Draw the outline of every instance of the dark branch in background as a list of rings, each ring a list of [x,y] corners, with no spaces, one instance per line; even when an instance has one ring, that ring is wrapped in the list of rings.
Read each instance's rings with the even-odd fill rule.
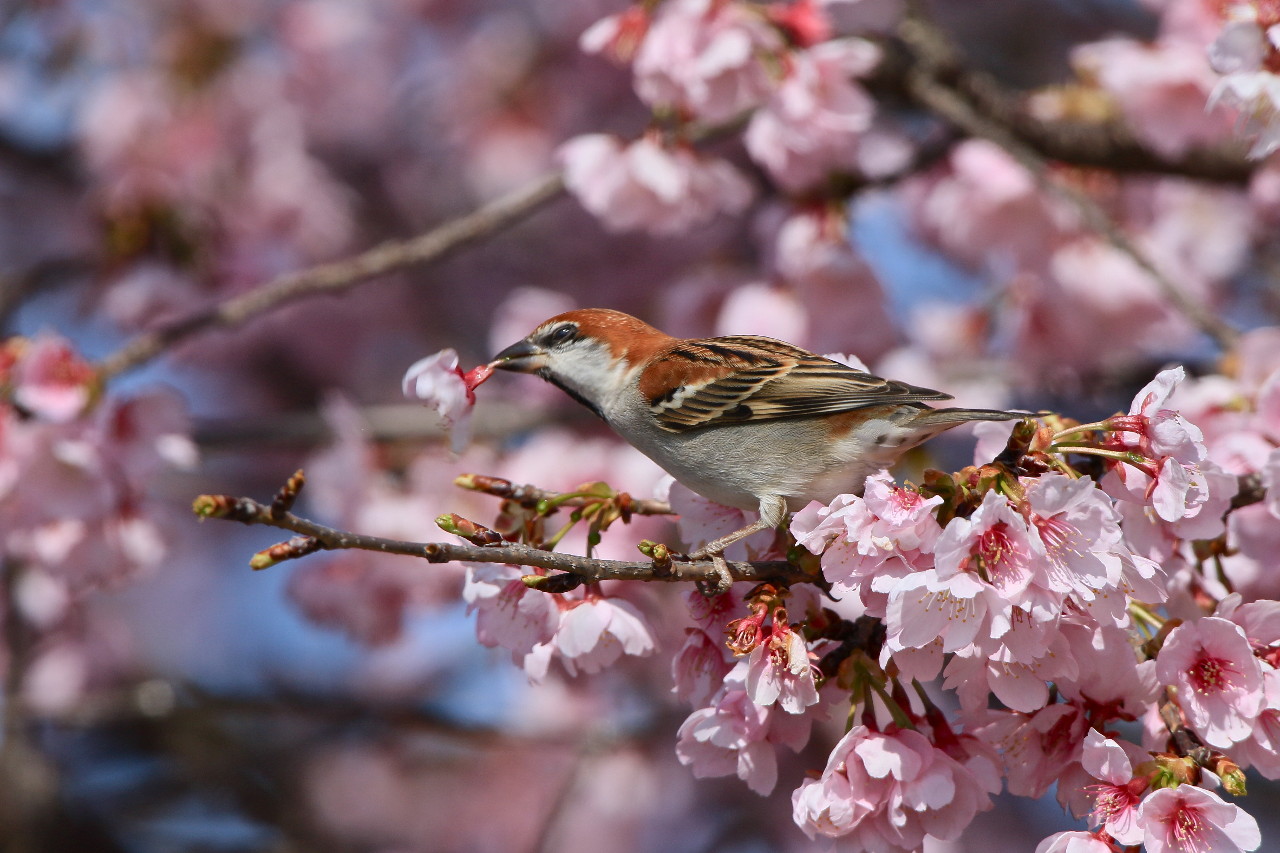
[[[18,604],[16,592],[22,565],[11,557],[0,562],[0,592],[3,608],[2,630],[4,646],[8,653],[7,669],[3,677],[3,742],[0,747],[0,850],[4,853],[37,853],[36,829],[49,817],[58,792],[57,772],[33,739],[32,720],[34,716],[24,693],[35,650],[36,634]]]
[[[315,294],[340,291],[364,280],[409,266],[438,260],[471,243],[497,233],[522,220],[565,190],[560,173],[551,173],[524,187],[419,236],[405,241],[389,241],[354,257],[323,264],[280,276],[256,289],[153,331],[139,335],[99,364],[100,375],[106,380],[146,363],[181,341],[208,330],[238,326],[284,303]]]
[[[924,15],[917,14],[904,20],[897,33],[899,40],[886,43],[887,59],[876,79],[889,88],[900,88],[914,101],[917,83],[910,80],[913,73],[924,72],[935,86],[947,89],[962,98],[971,110],[988,121],[1000,126],[1013,138],[1032,149],[1044,158],[1075,166],[1104,169],[1120,173],[1152,173],[1243,186],[1260,165],[1246,157],[1247,145],[1237,142],[1192,148],[1177,158],[1167,158],[1141,143],[1122,120],[1089,121],[1073,118],[1048,120],[1036,116],[1026,108],[1026,94],[1003,85],[993,75],[972,69],[943,32],[927,21]]]
[[[25,300],[36,294],[60,285],[77,277],[91,274],[93,267],[87,258],[69,257],[55,257],[40,260],[25,269],[10,273],[0,273],[0,328],[7,326],[12,315]]]
[[[1101,235],[1116,248],[1127,255],[1149,275],[1177,310],[1224,349],[1229,348],[1240,333],[1205,306],[1191,299],[1179,285],[1157,268],[1100,206],[1088,195],[1054,178],[1044,154],[1016,136],[1006,123],[982,113],[965,92],[944,82],[952,61],[948,46],[934,28],[917,20],[908,19],[898,30],[912,53],[912,62],[905,79],[908,91],[915,100],[972,136],[988,139],[998,145],[1034,176],[1041,187],[1071,204],[1088,227]]]
[[[1261,473],[1254,472],[1238,476],[1238,492],[1231,502],[1230,510],[1235,510],[1246,506],[1263,502],[1266,498],[1266,491],[1263,485]]]

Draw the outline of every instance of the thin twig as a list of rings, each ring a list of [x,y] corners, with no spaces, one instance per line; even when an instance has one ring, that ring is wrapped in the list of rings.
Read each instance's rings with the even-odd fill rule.
[[[415,542],[353,533],[329,527],[291,513],[283,513],[273,518],[270,507],[248,498],[219,495],[202,495],[195,501],[195,510],[202,518],[219,518],[284,529],[307,537],[307,541],[292,540],[281,545],[280,559],[315,551],[353,549],[418,557],[433,563],[460,562],[500,563],[563,571],[590,583],[607,580],[716,583],[720,577],[710,560],[692,561],[675,557],[669,562],[605,560],[542,550],[523,544],[504,542],[492,545]],[[814,579],[798,567],[784,561],[727,562],[733,581],[804,581]]]
[[[1046,158],[1014,134],[1006,124],[982,114],[963,93],[941,81],[941,69],[935,61],[938,38],[935,29],[917,19],[903,22],[899,32],[915,52],[915,61],[906,75],[906,84],[909,92],[917,101],[970,135],[987,139],[998,145],[1034,176],[1041,188],[1065,200],[1075,208],[1087,227],[1100,234],[1117,249],[1126,254],[1154,280],[1167,299],[1188,319],[1226,350],[1238,337],[1240,333],[1207,308],[1190,298],[1181,287],[1157,268],[1112,219],[1090,196],[1055,179]]]
[[[412,265],[435,261],[470,243],[491,235],[521,220],[563,192],[564,184],[560,173],[551,173],[474,211],[409,240],[387,242],[356,256],[283,275],[253,290],[155,330],[140,334],[99,364],[99,372],[104,381],[148,362],[178,342],[211,329],[237,326],[264,314],[279,305],[305,296],[340,291],[369,278]]]
[[[1121,116],[1098,119],[1068,118],[1045,118],[1028,109],[1026,93],[1009,87],[991,74],[974,68],[966,61],[941,29],[929,22],[926,12],[917,7],[897,30],[902,42],[885,42],[887,57],[875,79],[889,87],[905,88],[908,72],[925,67],[938,84],[958,92],[981,115],[1001,126],[1045,158],[1081,167],[1106,169],[1113,172],[1160,174],[1244,186],[1261,165],[1247,157],[1247,145],[1237,140],[1193,147],[1174,157],[1156,151],[1138,139]]]

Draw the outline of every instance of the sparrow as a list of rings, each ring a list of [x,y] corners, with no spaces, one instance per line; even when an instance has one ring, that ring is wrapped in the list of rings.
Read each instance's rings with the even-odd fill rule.
[[[957,408],[932,408],[924,402],[950,399],[951,395],[866,373],[774,338],[740,335],[695,339],[677,339],[630,315],[615,310],[592,308],[564,312],[542,323],[525,338],[501,351],[491,361],[493,368],[536,375],[558,387],[603,419],[614,431],[691,490],[717,503],[760,513],[757,521],[711,542],[689,555],[691,559],[714,558],[720,568],[725,547],[751,534],[783,524],[788,514],[816,500],[827,504],[840,493],[860,493],[868,475],[893,465],[907,450],[964,422],[1018,420],[1027,413]]]

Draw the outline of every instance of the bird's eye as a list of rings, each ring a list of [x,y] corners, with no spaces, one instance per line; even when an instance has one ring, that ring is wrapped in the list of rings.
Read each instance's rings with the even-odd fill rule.
[[[573,339],[577,327],[570,324],[566,324],[558,327],[551,332],[548,337],[549,344],[556,345],[565,343]]]

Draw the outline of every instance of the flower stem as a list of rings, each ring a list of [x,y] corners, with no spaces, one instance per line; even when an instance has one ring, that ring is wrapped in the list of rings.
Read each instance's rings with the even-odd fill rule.
[[[1143,604],[1136,601],[1131,601],[1129,605],[1129,610],[1130,614],[1151,628],[1158,632],[1163,625],[1165,620],[1155,614]]]
[[[1057,442],[1067,436],[1084,432],[1097,431],[1110,431],[1106,421],[1078,425],[1066,428],[1054,434],[1051,439],[1051,444]]]
[[[900,728],[914,730],[916,726],[908,714],[888,692],[883,684],[867,670],[866,675],[867,682],[883,702],[891,715],[895,724]]]
[[[1088,446],[1060,446],[1055,444],[1050,446],[1049,451],[1060,454],[1073,453],[1101,456],[1124,462],[1131,462],[1131,453],[1127,451],[1106,450],[1106,449]]]

